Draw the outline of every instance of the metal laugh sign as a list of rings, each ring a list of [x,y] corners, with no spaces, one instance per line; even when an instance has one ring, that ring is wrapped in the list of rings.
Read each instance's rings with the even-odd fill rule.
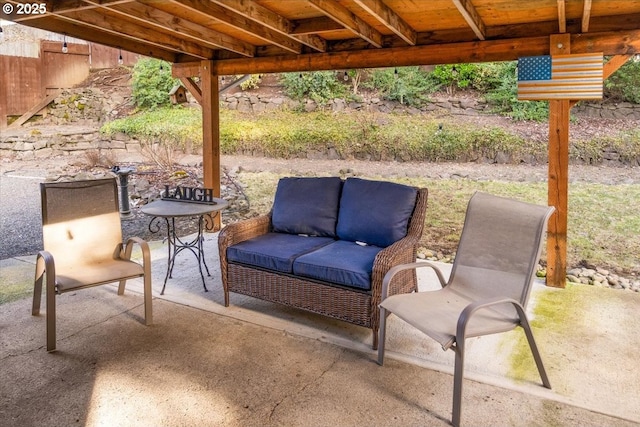
[[[217,204],[214,200],[213,193],[213,189],[208,188],[184,187],[177,186],[175,189],[171,190],[169,185],[165,185],[165,189],[163,193],[162,200],[194,203]]]

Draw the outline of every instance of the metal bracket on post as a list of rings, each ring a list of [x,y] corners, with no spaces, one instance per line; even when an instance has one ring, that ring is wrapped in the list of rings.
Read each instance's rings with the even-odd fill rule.
[[[134,172],[134,169],[130,168],[120,168],[119,166],[115,166],[110,170],[118,176],[119,180],[119,198],[120,214],[121,218],[127,218],[131,216],[131,212],[129,199],[128,186],[128,178],[129,174]]]

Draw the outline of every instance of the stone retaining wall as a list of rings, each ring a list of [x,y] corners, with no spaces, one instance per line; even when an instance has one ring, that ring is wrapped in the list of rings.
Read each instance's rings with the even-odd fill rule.
[[[439,111],[448,112],[454,115],[476,115],[488,112],[488,105],[483,99],[437,97],[422,108],[417,108],[404,105],[394,101],[383,100],[376,97],[364,99],[358,102],[341,99],[330,100],[326,105],[319,105],[313,100],[296,101],[284,96],[269,96],[250,94],[243,92],[220,96],[221,107],[246,113],[258,113],[286,108],[293,110],[311,112],[320,110],[336,112],[347,111],[363,111],[385,113],[402,113],[417,114],[429,111]]]
[[[35,129],[19,135],[16,134],[0,138],[0,156],[9,156],[21,159],[45,158],[60,155],[78,155],[90,150],[107,150],[114,154],[129,152],[140,152],[140,142],[123,134],[108,137],[102,134],[93,127],[66,126],[63,128],[58,126],[57,131],[47,130],[43,132]]]
[[[123,134],[108,137],[100,134],[98,130],[102,123],[118,109],[126,100],[103,93],[100,89],[85,89],[64,90],[50,105],[42,127],[24,128],[12,131],[6,130],[0,138],[0,156],[6,155],[21,158],[43,158],[53,155],[70,154],[88,150],[110,150],[115,154],[140,150],[140,142]],[[382,113],[400,113],[417,114],[429,111],[440,111],[455,115],[468,115],[473,116],[488,113],[489,105],[481,99],[446,97],[434,97],[432,101],[420,109],[373,97],[358,102],[335,99],[322,106],[311,100],[299,102],[284,96],[273,96],[257,95],[243,92],[220,96],[221,107],[248,113],[258,113],[283,109],[288,109],[311,112],[321,109],[334,112],[347,111],[366,111]],[[579,103],[573,110],[575,114],[590,117],[640,120],[640,105],[625,103],[617,104]],[[606,151],[603,155],[603,163],[614,165],[622,163],[617,153]],[[508,163],[512,160],[507,154],[488,160],[499,163]],[[47,125],[59,125],[55,131],[48,130]],[[320,157],[326,158],[321,152]]]

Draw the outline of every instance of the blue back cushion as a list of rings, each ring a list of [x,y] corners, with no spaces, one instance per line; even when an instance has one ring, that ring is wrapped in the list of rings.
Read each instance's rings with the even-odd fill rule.
[[[280,179],[276,191],[272,212],[272,225],[275,232],[294,234],[304,234],[312,236],[322,236],[335,237],[339,203],[342,186],[342,180],[338,177],[290,177]]]
[[[414,209],[417,196],[417,189],[404,185],[390,182],[366,180],[357,178],[348,178],[343,185],[337,228],[337,234],[340,240],[358,241],[381,247],[386,247],[406,236],[408,229],[408,224]]]

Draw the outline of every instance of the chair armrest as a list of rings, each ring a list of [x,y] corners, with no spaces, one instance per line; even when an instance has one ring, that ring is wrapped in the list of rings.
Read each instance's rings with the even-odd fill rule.
[[[150,251],[148,243],[144,240],[139,237],[134,236],[127,239],[125,247],[122,253],[122,245],[119,245],[120,249],[120,254],[119,258],[129,260],[131,259],[131,255],[134,244],[138,244],[142,252],[143,261],[143,265],[150,265]]]
[[[32,305],[32,315],[38,315],[40,311],[43,278],[46,283],[47,291],[47,298],[53,298],[52,296],[55,292],[55,263],[53,255],[49,252],[45,250],[37,252],[36,259],[36,263],[34,283],[34,295]]]
[[[223,286],[226,293],[227,279],[227,260],[226,256],[227,248],[233,245],[252,238],[265,234],[271,230],[271,215],[268,214],[226,225],[219,233],[218,238],[218,243],[219,257],[221,268]],[[225,305],[228,306],[228,300],[225,298]]]
[[[425,267],[429,267],[433,269],[439,280],[441,286],[444,287],[448,284],[447,283],[441,271],[438,267],[433,264],[429,262],[412,262],[414,263],[403,264],[397,265],[389,269],[385,275],[382,284],[381,300],[383,300],[389,296],[389,287],[391,283],[394,276],[399,272],[411,269],[415,269]]]
[[[265,234],[271,230],[271,215],[263,215],[234,223],[232,223],[227,225],[220,231],[218,239],[218,245],[220,249],[228,247],[246,240]]]
[[[479,310],[489,308],[493,306],[505,304],[510,304],[514,306],[521,320],[525,315],[526,317],[524,309],[520,303],[514,299],[498,296],[498,297],[476,301],[466,306],[464,310],[461,313],[458,319],[456,333],[456,346],[464,339],[467,325],[473,315]]]

